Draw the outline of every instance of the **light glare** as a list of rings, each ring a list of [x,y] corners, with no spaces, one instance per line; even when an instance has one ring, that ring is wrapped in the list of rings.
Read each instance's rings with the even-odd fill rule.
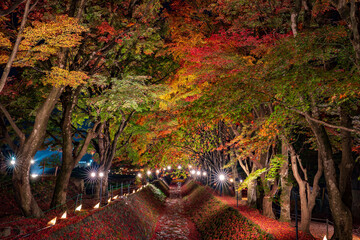
[[[225,175],[224,174],[220,174],[219,176],[219,180],[222,181],[226,180],[225,179]]]

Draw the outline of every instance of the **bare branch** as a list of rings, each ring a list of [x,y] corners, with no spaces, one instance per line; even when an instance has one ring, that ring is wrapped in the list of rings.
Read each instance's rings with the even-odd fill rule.
[[[22,146],[24,144],[25,140],[25,135],[18,127],[12,118],[10,114],[2,104],[0,104],[0,109],[4,114],[7,119],[14,130],[19,137],[20,139],[20,146]]]

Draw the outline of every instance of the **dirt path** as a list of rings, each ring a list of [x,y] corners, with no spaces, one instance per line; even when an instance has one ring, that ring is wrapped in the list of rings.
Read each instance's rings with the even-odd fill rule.
[[[151,240],[169,239],[167,240],[195,240],[200,239],[199,234],[196,230],[194,223],[189,220],[184,214],[183,206],[183,202],[181,198],[181,190],[179,186],[170,186],[170,195],[167,199],[165,205],[165,212],[160,218],[157,224],[155,232]]]

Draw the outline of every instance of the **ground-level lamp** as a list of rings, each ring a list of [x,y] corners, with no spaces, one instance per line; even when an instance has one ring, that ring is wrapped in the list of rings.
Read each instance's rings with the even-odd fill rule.
[[[61,219],[66,219],[67,217],[67,211],[65,211],[60,218]]]
[[[54,218],[47,223],[47,225],[52,226],[54,226],[56,223],[57,217]]]
[[[81,211],[82,205],[81,203],[78,207],[76,207],[75,211]]]
[[[98,203],[94,206],[94,209],[98,209],[100,206],[100,202]]]
[[[33,177],[34,179],[39,176],[38,175],[38,174],[32,174],[30,175],[32,179]]]

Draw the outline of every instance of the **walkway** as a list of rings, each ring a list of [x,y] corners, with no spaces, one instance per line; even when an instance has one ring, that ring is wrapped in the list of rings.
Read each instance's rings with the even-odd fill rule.
[[[199,234],[196,230],[193,222],[192,222],[184,215],[183,204],[181,197],[181,190],[180,186],[170,186],[170,196],[166,199],[165,208],[165,212],[160,218],[157,224],[155,232],[151,240],[164,240],[162,239],[171,240],[195,240],[200,239]]]

